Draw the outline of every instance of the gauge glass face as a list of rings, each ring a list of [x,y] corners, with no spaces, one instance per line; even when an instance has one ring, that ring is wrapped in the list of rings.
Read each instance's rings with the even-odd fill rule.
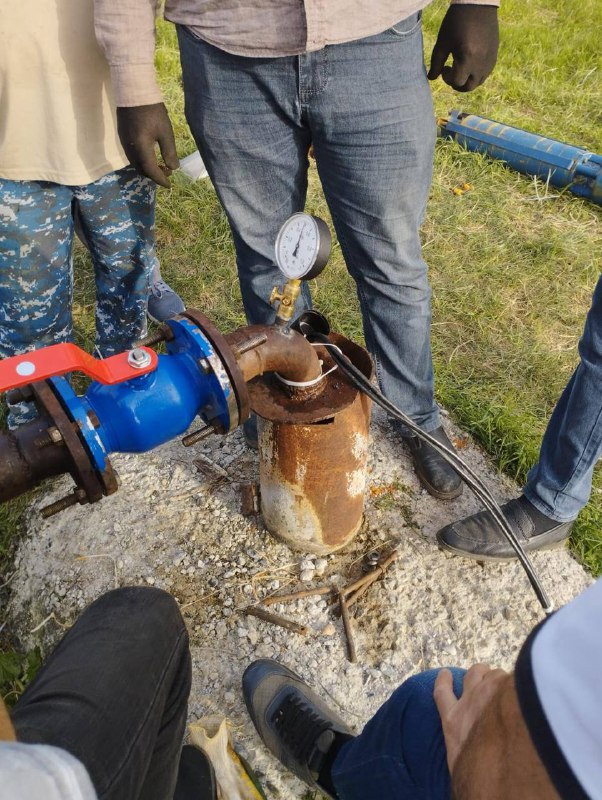
[[[314,220],[309,214],[301,213],[294,215],[284,224],[279,233],[276,243],[276,258],[278,266],[288,279],[299,279],[303,277],[311,270],[315,263],[318,255],[320,245],[318,227]]]

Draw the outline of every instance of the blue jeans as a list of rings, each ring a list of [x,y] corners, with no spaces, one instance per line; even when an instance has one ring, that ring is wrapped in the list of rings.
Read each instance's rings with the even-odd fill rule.
[[[150,276],[157,262],[154,229],[155,205],[155,184],[141,176],[130,166],[82,186],[70,186],[40,181],[17,181],[0,179],[0,358],[6,357],[53,344],[73,340],[72,316],[73,284],[72,251],[74,229],[73,214],[75,210],[92,258],[96,282],[96,347],[103,358],[127,349],[146,333],[146,313]],[[12,406],[8,421],[10,427],[28,420],[34,413],[30,404]]]
[[[433,697],[434,684],[439,670],[433,669],[416,675],[405,681],[367,724],[360,735],[342,747],[334,762],[331,773],[339,800],[450,800],[451,786],[441,722]],[[465,669],[452,668],[454,691],[457,697],[461,696]]]
[[[561,522],[573,520],[587,503],[591,492],[593,473],[596,463],[602,456],[602,275],[594,291],[592,305],[587,317],[583,335],[579,345],[580,362],[559,400],[551,417],[542,442],[539,461],[529,473],[524,493],[528,500],[545,514]]]
[[[375,360],[380,385],[386,395],[428,432],[440,426],[438,410],[434,401],[430,335],[431,308],[426,263],[422,260],[419,233],[431,181],[435,128],[431,96],[424,67],[420,15],[414,15],[381,34],[294,57],[252,58],[231,55],[202,41],[183,25],[178,27],[186,106],[186,117],[232,229],[244,307],[250,323],[272,322],[275,314],[267,301],[274,286],[283,282],[274,260],[274,244],[279,228],[290,215],[305,208],[309,147],[312,143],[319,174],[348,270],[356,282],[367,345]],[[297,312],[311,305],[306,286]]]

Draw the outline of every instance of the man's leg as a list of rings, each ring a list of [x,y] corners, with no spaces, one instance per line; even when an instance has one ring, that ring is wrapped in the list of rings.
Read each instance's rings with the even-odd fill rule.
[[[84,764],[101,800],[169,800],[173,795],[186,718],[191,672],[187,633],[177,605],[171,596],[158,589],[131,587],[108,592],[89,607],[63,639],[16,706],[12,716],[18,739],[24,742],[51,744],[65,749]]]
[[[435,400],[430,338],[431,307],[426,265],[422,257],[419,231],[431,182],[435,127],[430,91],[424,67],[420,17],[417,13],[386,32],[351,43],[333,46],[301,57],[301,96],[307,111],[320,177],[349,271],[356,281],[367,345],[375,360],[378,379],[384,394],[422,428],[451,450],[453,446],[442,429]],[[418,478],[429,493],[440,499],[453,499],[463,491],[459,476],[431,446],[401,427],[402,435],[406,436]]]
[[[155,245],[155,184],[150,180],[141,176],[130,166],[102,177],[93,183],[75,188],[75,196],[82,229],[92,257],[96,280],[96,344],[102,356],[109,356],[127,349],[146,334],[146,316],[149,287],[156,260]]]
[[[450,797],[450,779],[441,722],[433,697],[434,683],[439,670],[433,670],[419,674],[404,682],[368,723],[360,735],[353,738],[344,723],[300,677],[278,662],[264,659],[251,663],[243,675],[243,694],[250,716],[263,742],[281,762],[309,785],[338,800],[440,800]],[[464,670],[452,669],[454,692],[459,697],[462,692]]]
[[[420,17],[414,14],[395,29],[354,42],[333,46],[301,58],[308,72],[301,71],[301,81],[306,80],[304,99],[307,108],[318,169],[348,269],[356,281],[368,347],[375,358],[379,382],[384,394],[427,432],[441,425],[433,393],[433,373],[430,344],[430,292],[426,265],[422,257],[419,232],[431,182],[435,129],[431,96],[424,68]]]
[[[298,100],[296,58],[253,59],[231,55],[200,40],[184,27],[179,25],[178,33],[184,85],[187,120],[211,179],[229,220],[236,249],[238,271],[244,307],[249,323],[271,323],[275,312],[268,302],[273,285],[282,285],[283,279],[275,265],[274,250],[275,239],[282,224],[291,214],[303,210],[307,187],[308,152],[310,136],[302,116]],[[302,300],[296,305],[299,313],[310,306],[309,291],[305,285]]]
[[[392,695],[367,724],[360,735],[342,746],[331,768],[332,781],[340,800],[387,800],[395,798],[406,800],[437,800],[451,797],[451,786],[441,722],[433,697],[434,684],[439,670],[431,670],[416,675],[404,682]],[[458,698],[462,692],[464,670],[452,669],[455,693]]]
[[[579,346],[580,362],[554,409],[543,438],[538,462],[529,473],[523,495],[504,504],[502,508],[525,550],[531,551],[559,545],[569,537],[572,523],[589,500],[594,469],[602,454],[602,276],[598,281]],[[437,538],[442,547],[457,554],[477,559],[503,560],[515,558],[514,551],[500,534],[497,525],[488,511],[482,511],[451,524],[438,531]]]
[[[0,179],[0,357],[4,358],[42,347],[71,340],[72,336],[72,265],[71,254],[73,231],[71,212],[72,190],[68,187],[55,183],[31,181],[13,181]],[[31,420],[35,413],[32,404],[17,404],[9,409],[9,427]]]
[[[587,317],[579,348],[580,362],[558,402],[550,419],[542,442],[538,464],[530,471],[524,493],[528,500],[545,515],[560,522],[574,520],[580,511],[587,503],[590,497],[594,467],[602,455],[602,276],[594,291],[592,305]]]

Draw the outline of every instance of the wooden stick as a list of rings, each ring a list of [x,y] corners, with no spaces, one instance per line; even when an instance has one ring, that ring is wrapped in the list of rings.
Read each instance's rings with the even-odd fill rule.
[[[376,580],[383,575],[388,568],[398,557],[398,551],[394,550],[368,574],[366,579],[352,595],[348,595],[347,604],[348,608],[352,607]]]
[[[340,590],[347,598],[347,608],[352,607],[355,603],[367,590],[388,568],[398,557],[398,551],[394,550],[382,559],[380,563],[367,573],[352,583],[344,587]],[[336,602],[336,599],[331,602]]]
[[[310,633],[310,628],[275,614],[269,612],[256,606],[249,606],[242,610],[245,615],[253,616],[301,635],[306,636]]]
[[[348,610],[347,602],[342,592],[339,592],[338,596],[340,607],[340,612],[347,640],[348,658],[351,663],[356,663],[357,661],[356,651],[354,642]]]
[[[308,597],[329,594],[335,590],[329,586],[323,586],[312,589],[302,590],[288,594],[274,595],[265,598],[260,602],[264,605],[267,606],[279,603],[285,603]]]

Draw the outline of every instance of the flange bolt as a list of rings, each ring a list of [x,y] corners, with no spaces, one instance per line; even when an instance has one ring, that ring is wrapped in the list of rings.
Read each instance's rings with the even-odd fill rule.
[[[52,426],[39,436],[34,439],[34,444],[36,448],[41,449],[53,445],[58,445],[63,443],[63,437],[60,431],[56,427]]]
[[[128,364],[135,369],[144,369],[152,364],[152,358],[149,352],[140,348],[133,348],[128,354]]]
[[[82,488],[76,487],[71,494],[67,495],[53,503],[41,509],[40,511],[42,518],[46,519],[64,510],[77,504],[86,502],[87,498],[87,494]]]

